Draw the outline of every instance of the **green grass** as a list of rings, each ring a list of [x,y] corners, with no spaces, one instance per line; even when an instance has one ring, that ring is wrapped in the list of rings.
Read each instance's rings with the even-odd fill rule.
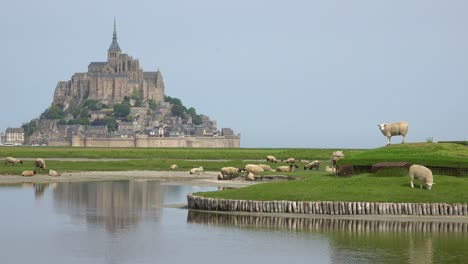
[[[392,177],[377,177],[370,174],[357,175],[345,178],[326,175],[319,172],[314,174],[308,175],[301,180],[294,181],[259,184],[239,189],[231,189],[222,191],[214,192],[197,193],[196,195],[217,198],[248,200],[278,200],[301,201],[351,201],[388,202],[422,202],[427,203],[436,202],[459,203],[468,203],[468,178],[464,178],[438,175],[434,175],[434,180],[436,183],[430,191],[426,189],[419,189],[419,184],[415,185],[415,189],[410,188],[409,181],[407,176]]]
[[[409,162],[413,164],[420,164],[428,166],[453,167],[458,168],[468,168],[468,147],[463,145],[452,143],[414,143],[410,144],[398,144],[364,151],[356,153],[345,153],[348,154],[345,158],[339,161],[339,164],[366,165],[371,165],[380,162]]]
[[[95,159],[104,158],[152,159],[216,159],[239,160],[246,160],[250,159],[259,160],[265,160],[267,155],[273,155],[280,159],[285,159],[291,157],[298,159],[306,159],[310,160],[319,159],[329,159],[331,153],[338,149],[272,149],[240,148],[231,149],[219,148],[210,148],[206,149],[194,148],[82,148],[60,147],[0,147],[0,157],[5,157],[9,156],[22,158],[20,157],[63,158],[91,158]],[[348,150],[344,149],[345,153],[359,153],[365,150]]]

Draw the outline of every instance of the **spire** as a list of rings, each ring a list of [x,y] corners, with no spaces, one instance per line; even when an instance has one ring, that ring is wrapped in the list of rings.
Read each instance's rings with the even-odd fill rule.
[[[114,18],[114,26],[113,37],[112,42],[108,50],[108,52],[121,52],[120,48],[118,44],[117,39],[116,23],[115,16]]]

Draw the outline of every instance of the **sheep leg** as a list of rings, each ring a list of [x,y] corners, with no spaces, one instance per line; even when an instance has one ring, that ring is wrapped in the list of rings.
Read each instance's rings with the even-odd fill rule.
[[[405,142],[405,140],[406,136],[407,135],[403,136],[402,143],[403,145]]]
[[[415,189],[414,188],[414,185],[412,180],[411,179],[410,184],[411,188]]]
[[[390,142],[390,138],[392,137],[387,137],[387,145],[388,147],[391,143]]]

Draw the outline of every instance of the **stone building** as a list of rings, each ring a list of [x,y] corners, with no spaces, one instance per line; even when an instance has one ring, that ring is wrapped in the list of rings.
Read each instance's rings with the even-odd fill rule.
[[[75,73],[69,81],[62,81],[58,82],[54,95],[54,103],[64,105],[64,110],[73,109],[87,99],[99,100],[106,105],[110,105],[122,102],[126,96],[138,95],[143,101],[154,100],[158,103],[164,102],[164,84],[161,72],[158,70],[154,72],[146,72],[141,69],[138,59],[134,59],[130,56],[122,52],[117,41],[117,35],[115,21],[112,42],[107,53],[107,62],[91,62],[88,67],[88,71],[84,73]]]
[[[7,128],[5,134],[5,138],[3,143],[7,145],[11,144],[12,145],[23,145],[24,143],[24,129],[22,128]]]

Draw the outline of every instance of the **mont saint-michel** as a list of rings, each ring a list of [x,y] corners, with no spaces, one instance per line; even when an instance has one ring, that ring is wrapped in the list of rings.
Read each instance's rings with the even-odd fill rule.
[[[223,128],[218,130],[216,121],[212,120],[206,115],[198,114],[193,107],[188,108],[183,105],[180,99],[165,95],[165,87],[161,71],[144,71],[140,66],[139,60],[122,52],[117,40],[117,28],[114,20],[112,41],[107,51],[107,61],[90,62],[87,72],[74,73],[69,81],[59,81],[56,87],[51,106],[37,118],[23,125],[25,144],[36,145],[90,147],[205,147],[236,148],[240,147],[240,135],[236,135],[231,128]]]

